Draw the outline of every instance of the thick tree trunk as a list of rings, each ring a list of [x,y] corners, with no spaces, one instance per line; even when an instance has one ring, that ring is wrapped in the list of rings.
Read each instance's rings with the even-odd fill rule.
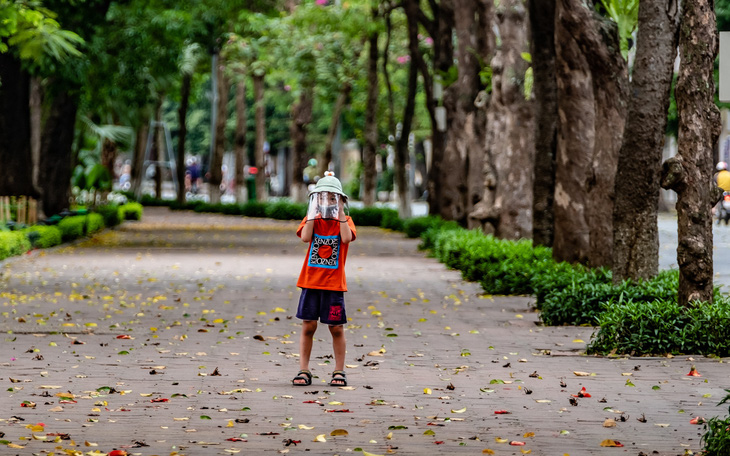
[[[105,138],[102,143],[101,160],[101,164],[106,168],[109,173],[110,178],[114,178],[115,174],[114,165],[117,157],[118,151],[118,147],[117,143],[109,139],[110,138]],[[72,170],[73,168],[76,166],[72,166]]]
[[[41,147],[41,184],[43,196],[43,209],[46,215],[58,214],[65,209],[69,208],[70,186],[73,142],[74,138],[74,130],[78,106],[78,95],[75,90],[67,90],[55,95],[50,104],[47,117],[44,124]]]
[[[328,129],[322,158],[319,164],[319,175],[324,176],[324,172],[330,170],[330,164],[332,164],[333,154],[333,146],[337,130],[341,115],[347,103],[352,87],[350,83],[346,81],[341,87],[333,109],[332,116]]]
[[[228,117],[227,112],[227,108],[229,96],[229,83],[228,79],[225,75],[225,63],[223,59],[219,59],[216,71],[218,96],[216,121],[216,131],[214,153],[211,159],[209,172],[210,174],[209,182],[210,202],[214,204],[220,203],[221,193],[221,185],[223,181],[222,171],[223,157],[225,153],[225,129]]]
[[[409,28],[409,44],[411,59],[409,66],[408,81],[406,100],[406,104],[402,119],[402,127],[399,133],[396,137],[395,150],[395,166],[394,183],[397,189],[398,197],[398,208],[399,216],[404,219],[411,217],[410,196],[408,189],[408,183],[406,169],[408,162],[409,150],[408,152],[409,141],[415,109],[415,103],[418,81],[418,70],[415,62],[416,58],[414,53],[418,53],[418,38],[413,27]]]
[[[265,188],[265,160],[264,143],[266,138],[265,121],[264,86],[264,74],[259,75],[254,74],[253,79],[255,103],[255,124],[256,128],[255,141],[255,165],[258,169],[255,179],[256,187],[256,200],[261,201],[266,201]]]
[[[29,104],[30,76],[22,70],[20,61],[10,53],[0,53],[0,196],[23,195],[38,197],[33,185],[33,165],[31,151],[31,122]]]
[[[164,95],[160,94],[155,116],[156,125],[152,132],[153,136],[153,140],[150,160],[155,162],[155,172],[154,176],[155,196],[158,199],[162,199],[163,168],[159,162],[163,161],[164,153],[163,149],[164,145],[164,131],[161,123],[162,121],[162,108],[164,101]]]
[[[557,60],[556,65],[558,111],[558,123],[555,178],[553,255],[556,260],[574,263],[587,263],[590,249],[590,234],[587,217],[587,202],[585,184],[591,166],[589,153],[594,148],[595,118],[591,75],[587,63],[575,40],[561,24],[557,21],[555,39]],[[556,15],[560,15],[563,10],[562,2],[557,1]]]
[[[664,163],[662,173],[662,187],[675,190],[677,194],[678,237],[677,260],[680,272],[678,302],[686,307],[693,301],[713,302],[713,241],[711,208],[713,204],[713,149],[719,134],[720,118],[718,110],[714,103],[714,93],[713,66],[717,51],[716,20],[712,2],[707,0],[683,3],[679,39],[680,67],[675,93],[679,119],[678,144],[678,154]]]
[[[240,78],[236,85],[236,127],[234,143],[235,159],[235,183],[236,201],[240,204],[244,203],[247,196],[246,185],[244,177],[244,168],[246,164],[246,135],[247,131],[246,92],[246,85],[244,77],[245,75],[241,73]]]
[[[586,197],[584,208],[586,221],[589,230],[587,262],[591,267],[611,266],[613,243],[613,210],[615,177],[626,115],[627,84],[626,63],[620,52],[618,31],[615,23],[599,16],[578,0],[558,0],[561,6],[558,21],[573,38],[585,60],[591,73],[594,110],[594,140],[592,148],[580,152],[588,158],[587,174],[582,184]]]
[[[186,121],[192,82],[192,73],[185,73],[182,75],[181,88],[181,101],[178,110],[178,121],[179,125],[178,146],[176,156],[176,168],[178,185],[177,194],[177,202],[181,204],[185,203],[185,174],[186,170],[185,153],[187,130]]]
[[[616,198],[613,217],[614,240],[613,261],[613,281],[647,279],[657,274],[659,250],[657,216],[660,192],[659,180],[674,64],[678,39],[678,5],[676,0],[642,0],[639,4],[639,25],[637,37],[637,46],[630,91],[629,110],[623,145],[620,152],[616,180]]]
[[[472,216],[482,224],[485,231],[504,239],[530,238],[532,231],[532,167],[534,152],[533,118],[531,105],[524,95],[524,79],[528,64],[522,57],[528,45],[528,23],[527,13],[519,0],[507,0],[500,4],[498,12],[501,46],[492,62],[492,96],[487,118],[487,160],[484,174],[487,185],[484,189],[483,202],[479,204]]]
[[[132,162],[131,179],[131,191],[139,198],[141,195],[141,190],[145,172],[144,165],[146,146],[149,130],[149,121],[146,117],[140,120],[141,122],[136,131],[136,136],[134,148],[134,153]]]
[[[368,41],[369,49],[367,69],[368,70],[367,77],[368,83],[367,100],[365,116],[364,137],[362,176],[362,187],[360,196],[365,206],[372,206],[375,200],[376,178],[376,168],[375,161],[378,143],[377,119],[379,86],[377,65],[379,56],[378,45],[378,32],[372,32],[369,37]],[[374,15],[378,14],[374,11]]]
[[[309,87],[303,89],[298,101],[292,105],[292,122],[290,126],[290,133],[294,163],[292,183],[292,199],[297,202],[305,202],[307,198],[307,190],[304,183],[303,176],[303,172],[308,160],[306,142],[307,127],[312,120],[313,98],[313,88]]]
[[[555,33],[555,0],[528,0],[531,30],[531,53],[532,57],[535,122],[535,149],[533,195],[533,244],[552,247],[554,234],[554,213],[553,209],[555,189],[555,161],[557,145],[558,106],[557,95]]]
[[[33,186],[37,194],[41,194],[37,191],[40,187],[39,179],[40,175],[40,156],[41,146],[43,90],[40,77],[31,77],[30,94],[30,115],[31,137],[31,154],[33,166],[32,174]]]

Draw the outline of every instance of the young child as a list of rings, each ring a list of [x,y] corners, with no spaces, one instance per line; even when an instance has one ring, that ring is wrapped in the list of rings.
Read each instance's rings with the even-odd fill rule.
[[[346,339],[343,325],[347,322],[344,299],[344,293],[347,289],[344,270],[349,244],[356,239],[356,228],[352,220],[345,212],[347,196],[343,191],[340,181],[331,172],[327,172],[324,177],[319,180],[311,193],[307,216],[299,225],[297,234],[303,241],[310,243],[297,285],[302,289],[296,318],[303,320],[300,338],[300,371],[292,381],[295,386],[311,386],[312,376],[309,365],[314,335],[319,322],[328,325],[332,336],[335,359],[335,368],[329,386],[348,386],[344,369],[346,346]]]

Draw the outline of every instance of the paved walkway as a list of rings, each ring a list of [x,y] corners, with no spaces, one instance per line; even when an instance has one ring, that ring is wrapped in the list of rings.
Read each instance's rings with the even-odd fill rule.
[[[689,423],[696,416],[724,415],[727,409],[715,406],[724,395],[730,372],[721,360],[701,358],[601,358],[582,355],[592,327],[539,327],[530,297],[490,297],[417,249],[417,242],[379,229],[362,227],[348,257],[348,376],[351,388],[331,388],[325,383],[333,367],[328,333],[321,329],[313,351],[314,385],[294,388],[289,381],[297,371],[299,325],[294,317],[298,293],[295,282],[307,248],[293,234],[297,223],[146,209],[143,222],[132,222],[75,245],[10,259],[2,265],[0,283],[0,432],[12,445],[0,448],[1,455],[67,454],[70,449],[94,455],[121,448],[134,455],[201,455],[303,453],[316,455],[373,454],[427,455],[447,454],[548,455],[679,455],[699,450],[703,427]],[[605,440],[619,441],[624,447],[601,447]],[[686,376],[694,364],[702,377]],[[591,397],[575,398],[583,387]]]

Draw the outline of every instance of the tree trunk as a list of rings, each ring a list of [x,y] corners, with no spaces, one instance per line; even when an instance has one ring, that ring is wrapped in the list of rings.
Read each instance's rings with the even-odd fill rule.
[[[616,198],[613,217],[614,240],[613,261],[613,282],[618,283],[626,279],[638,280],[651,278],[657,274],[659,250],[657,216],[660,193],[659,180],[674,64],[678,39],[678,5],[676,0],[642,0],[639,4],[639,25],[637,35],[637,46],[630,91],[629,110],[623,145],[620,152],[616,180]]]
[[[154,176],[155,196],[158,200],[163,198],[162,190],[163,174],[163,168],[160,163],[162,161],[164,154],[163,148],[164,138],[164,130],[161,123],[162,121],[162,108],[164,101],[164,95],[160,94],[155,116],[156,123],[152,133],[153,137],[151,156],[150,160],[154,162],[155,172]]]
[[[247,195],[246,183],[244,177],[244,168],[246,164],[246,135],[247,131],[246,102],[246,89],[245,74],[241,73],[240,78],[236,85],[236,127],[234,143],[235,159],[235,186],[236,200],[240,205],[245,202]]]
[[[718,110],[714,103],[714,92],[713,67],[717,51],[716,20],[712,2],[705,0],[683,3],[679,39],[680,66],[675,94],[679,119],[678,144],[678,154],[664,163],[662,173],[662,187],[675,190],[677,194],[678,239],[677,258],[680,273],[678,299],[680,305],[687,306],[694,301],[713,302],[713,241],[711,208],[713,204],[713,149],[719,134],[720,118]]]
[[[533,244],[552,247],[554,235],[554,214],[553,209],[555,189],[555,161],[557,145],[558,106],[557,95],[555,33],[555,0],[529,0],[529,5],[531,32],[531,48],[533,75],[533,89],[535,96],[535,149],[533,195]]]
[[[413,119],[415,111],[415,103],[418,81],[418,72],[415,54],[418,53],[418,39],[415,27],[409,27],[409,44],[411,59],[409,65],[408,82],[406,100],[406,104],[402,119],[402,127],[396,136],[394,164],[395,169],[394,178],[394,183],[397,189],[398,199],[398,206],[399,216],[404,219],[411,217],[410,199],[406,169],[408,162],[408,145],[411,132]]]
[[[553,255],[556,260],[584,264],[588,262],[590,246],[590,234],[587,217],[587,202],[585,184],[591,166],[589,152],[593,150],[595,129],[594,125],[595,119],[591,73],[585,58],[571,34],[557,20],[555,30],[557,95],[559,120],[558,124],[555,177]],[[564,9],[562,1],[558,1],[556,7],[556,15],[560,16]]]
[[[70,89],[57,94],[52,98],[44,125],[41,146],[41,182],[43,197],[43,209],[46,215],[58,214],[69,207],[72,152],[75,124],[78,107],[78,93],[74,90]]]
[[[313,87],[303,88],[298,101],[292,105],[292,122],[290,126],[290,133],[294,163],[292,183],[292,199],[297,202],[305,202],[307,197],[307,190],[304,183],[303,176],[303,171],[306,166],[308,160],[306,146],[306,141],[307,127],[312,120],[313,98]]]
[[[341,114],[348,100],[352,88],[351,83],[347,82],[342,85],[334,106],[331,120],[328,129],[322,158],[319,164],[319,175],[324,177],[324,172],[329,170],[333,155],[333,146],[337,130],[337,127],[340,121]]]
[[[626,112],[627,85],[628,81],[626,63],[621,54],[617,27],[615,23],[600,16],[578,0],[558,0],[561,5],[558,21],[574,39],[589,68],[591,74],[594,110],[594,140],[592,149],[584,149],[580,153],[588,156],[587,173],[582,184],[585,195],[584,215],[589,231],[587,257],[587,262],[590,267],[611,266],[613,243],[613,209],[615,176],[618,162],[618,156],[622,143]]]
[[[376,170],[375,161],[378,144],[378,138],[377,121],[379,86],[378,73],[377,65],[379,56],[378,43],[378,32],[372,32],[368,38],[369,48],[367,71],[368,88],[366,110],[365,115],[363,161],[362,171],[363,175],[360,196],[365,206],[372,206],[375,200],[376,178]],[[377,10],[374,10],[373,15],[377,16]]]
[[[181,101],[178,110],[178,120],[179,126],[178,143],[178,147],[176,155],[176,168],[178,185],[177,194],[177,202],[182,205],[185,201],[185,175],[186,171],[185,152],[187,130],[186,121],[192,82],[192,73],[185,73],[182,75],[181,88]]]
[[[0,53],[0,175],[0,196],[23,195],[38,197],[33,185],[33,166],[31,150],[31,123],[29,102],[30,84],[30,76],[22,70],[20,61],[10,53]]]
[[[221,193],[221,185],[223,181],[222,171],[223,157],[225,153],[225,129],[228,117],[227,111],[229,88],[229,82],[224,73],[225,67],[225,63],[223,59],[219,59],[216,72],[218,96],[216,121],[216,130],[214,154],[211,158],[209,183],[210,201],[213,204],[220,203]]]
[[[255,165],[258,169],[255,179],[256,187],[256,200],[261,201],[266,201],[265,188],[265,158],[264,143],[266,138],[265,121],[264,86],[264,74],[259,75],[254,74],[253,80],[255,103],[255,124],[256,128],[255,141]]]
[[[492,61],[492,96],[487,118],[487,161],[485,179],[488,183],[484,195],[484,204],[479,204],[475,212],[482,217],[476,219],[491,226],[485,227],[485,231],[504,239],[514,239],[529,238],[532,232],[532,167],[534,152],[534,140],[532,107],[524,94],[524,79],[528,64],[522,57],[528,45],[528,23],[527,13],[519,0],[507,0],[501,3],[497,13],[502,41],[500,48]]]
[[[33,186],[37,194],[40,187],[39,179],[40,175],[40,154],[41,146],[43,90],[40,77],[31,77],[30,94],[30,109],[31,143],[31,154],[33,167],[32,176]],[[42,209],[39,206],[38,210]]]
[[[149,133],[149,119],[145,117],[140,120],[140,124],[136,130],[136,135],[134,147],[134,152],[131,169],[131,190],[138,199],[141,195],[142,185],[144,178],[144,163],[147,138]]]

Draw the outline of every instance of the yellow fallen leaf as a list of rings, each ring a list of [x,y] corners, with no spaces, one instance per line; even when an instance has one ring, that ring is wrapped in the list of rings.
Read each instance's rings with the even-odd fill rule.
[[[357,368],[360,366],[358,365],[346,364],[345,368],[346,367],[352,369]]]
[[[521,453],[524,454],[530,454],[531,452],[531,450],[523,449],[521,449]]]
[[[383,356],[383,354],[378,351],[372,351],[368,353],[368,356]]]
[[[97,447],[98,445],[97,443],[89,442],[90,441],[85,441],[85,446],[92,447]]]
[[[10,443],[6,446],[9,448],[18,449],[22,449],[26,447],[12,443]]]
[[[174,421],[187,421],[191,418],[187,417],[183,417],[179,418],[173,418]]]
[[[338,405],[336,406],[344,405],[344,403],[339,401],[331,401],[327,404],[330,405]]]
[[[27,425],[26,428],[31,430],[33,432],[42,432],[44,431],[44,427],[40,425]]]
[[[579,376],[591,376],[591,374],[587,372],[577,371],[573,371],[574,375]]]
[[[543,399],[539,400],[536,400],[537,403],[551,403],[551,400]]]
[[[227,423],[226,427],[234,427],[234,422],[233,420],[229,420],[228,425]]]
[[[145,397],[150,397],[155,393],[140,393],[140,396]]]
[[[32,438],[35,440],[45,441],[47,440],[47,436],[40,436],[33,434],[32,433]]]
[[[429,388],[424,388],[423,393],[424,391],[424,394],[430,395],[432,394],[432,390]]]
[[[510,440],[507,439],[505,439],[498,437],[496,437],[495,440],[498,443],[506,443]]]
[[[386,436],[386,440],[391,440],[393,436],[393,433],[391,432]]]
[[[367,452],[368,451],[363,451],[363,456],[382,456],[384,455],[379,455]]]
[[[285,313],[286,311],[286,310],[280,307],[276,307],[276,308],[272,310],[272,313]]]
[[[326,442],[325,434],[321,434],[317,436],[313,441],[318,442]]]
[[[299,427],[297,428],[304,430],[311,430],[315,428],[313,427],[311,427],[301,424],[297,426]]]
[[[575,339],[571,342],[576,343],[584,343],[584,340],[580,339]]]
[[[516,313],[515,318],[520,319],[524,318],[525,317],[521,314],[517,314]]]
[[[329,434],[332,436],[345,436],[349,435],[349,432],[347,430],[343,429],[335,429]]]
[[[603,427],[615,427],[616,425],[616,421],[613,419],[609,418],[605,420],[603,424]]]
[[[528,438],[536,436],[534,432],[526,432],[523,436],[524,438]]]
[[[611,439],[606,439],[602,441],[600,445],[602,447],[617,447],[622,446],[620,443],[615,441]]]
[[[656,423],[655,425],[659,427],[667,427],[669,426],[668,422],[667,424],[663,423]]]
[[[451,412],[452,413],[463,413],[467,410],[465,406],[464,408],[456,410],[452,409]]]
[[[496,453],[492,450],[490,449],[484,449],[482,452],[482,454],[488,454],[492,455]]]

